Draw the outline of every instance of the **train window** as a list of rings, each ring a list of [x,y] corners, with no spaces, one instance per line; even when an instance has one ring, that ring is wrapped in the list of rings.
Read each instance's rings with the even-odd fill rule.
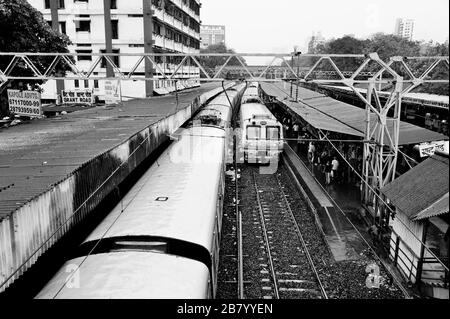
[[[116,241],[115,244],[115,249],[118,250],[124,249],[127,250],[133,249],[149,251],[164,253],[168,252],[167,251],[167,243],[162,241],[152,241],[148,242],[134,241],[129,241],[123,240],[125,241]]]
[[[280,138],[280,131],[278,127],[274,126],[267,126],[266,129],[266,139],[275,140],[281,139]]]
[[[255,139],[259,139],[261,135],[261,130],[260,126],[252,125],[254,126],[247,126],[247,132],[246,136],[248,140]]]

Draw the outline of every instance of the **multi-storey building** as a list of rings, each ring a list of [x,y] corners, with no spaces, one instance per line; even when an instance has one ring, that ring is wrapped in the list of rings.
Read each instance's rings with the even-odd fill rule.
[[[396,21],[394,34],[400,37],[405,38],[409,40],[412,40],[413,34],[414,24],[414,20],[412,19],[407,19],[397,18]]]
[[[44,18],[51,24],[57,19],[60,31],[68,36],[73,43],[69,48],[70,52],[83,53],[101,53],[106,52],[106,44],[112,42],[112,53],[199,53],[200,45],[200,0],[110,0],[110,9],[105,11],[103,0],[57,0],[58,7],[56,17],[55,10],[51,11],[52,0],[29,0],[30,4],[43,13]],[[123,98],[138,98],[151,95],[153,90],[159,94],[167,93],[175,90],[175,85],[180,89],[199,85],[197,81],[189,80],[191,78],[199,78],[199,68],[190,60],[179,70],[172,80],[163,80],[162,72],[171,76],[182,57],[163,57],[159,56],[154,58],[161,70],[152,67],[151,72],[154,78],[158,79],[150,89],[145,81],[121,81]],[[94,89],[94,93],[102,99],[104,95],[104,81],[90,80],[64,80],[64,88],[68,90],[89,88]],[[138,56],[115,56],[113,60],[126,76],[138,60]],[[56,81],[48,81],[44,86],[43,99],[56,99],[57,89]],[[76,66],[80,70],[88,70],[97,57],[89,56],[77,56]],[[94,76],[102,77],[106,75],[106,61],[102,61],[99,67],[95,69]],[[143,77],[149,74],[143,61],[133,74]],[[110,19],[105,19],[105,13],[110,16],[111,29],[104,27]]]
[[[202,48],[206,48],[211,45],[220,44],[225,44],[225,26],[221,25],[201,25],[200,31],[201,41],[201,46]]]

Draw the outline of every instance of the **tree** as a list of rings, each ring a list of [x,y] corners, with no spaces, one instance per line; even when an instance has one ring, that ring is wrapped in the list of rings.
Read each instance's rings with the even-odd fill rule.
[[[316,49],[318,53],[324,53],[345,54],[360,54],[364,52],[366,48],[368,40],[362,40],[354,38],[350,36],[344,36],[344,37],[327,42],[324,44],[318,45]]]
[[[205,56],[198,59],[200,63],[210,75],[214,74],[216,67],[221,66],[227,61],[228,57],[222,56]],[[232,49],[228,49],[225,44],[217,44],[211,45],[204,49],[201,49],[200,52],[201,54],[210,53],[216,53],[233,54],[237,53]],[[242,66],[240,62],[234,56],[227,64],[227,66]],[[242,64],[246,65],[245,59],[241,58]]]
[[[418,41],[413,41],[390,34],[376,33],[366,40],[361,40],[348,36],[331,40],[319,45],[315,49],[315,53],[324,54],[367,54],[373,52],[377,52],[381,59],[386,62],[393,56],[401,56],[405,57],[420,56],[448,56],[449,52],[448,43],[444,44],[433,43],[432,41],[428,43],[421,43]],[[334,57],[333,60],[341,71],[354,71],[362,64],[362,59],[352,58],[338,58]],[[415,91],[448,95],[448,84],[441,84],[433,83],[419,86]],[[430,64],[430,60],[407,60],[406,62],[414,72],[415,76],[419,76],[427,69]],[[430,76],[431,79],[439,79],[448,78],[448,69],[442,63]],[[405,78],[409,77],[403,68],[394,63],[393,69]],[[322,62],[316,70],[327,70],[332,71],[333,69],[329,62]],[[376,71],[381,68],[377,64],[373,63],[367,66],[363,71]],[[311,67],[318,58],[308,57],[302,63]]]
[[[449,56],[449,48],[448,43],[441,44],[431,41],[422,45],[421,55],[433,57],[434,56]],[[448,83],[425,83],[413,91],[417,92],[430,93],[442,95],[449,95],[449,87]],[[427,79],[437,80],[448,79],[449,75],[449,69],[441,62],[435,69],[434,71],[430,73]],[[415,62],[416,65],[414,65],[415,69],[419,69],[422,74],[429,65],[429,61],[425,60]]]
[[[63,53],[68,52],[67,46],[72,44],[68,37],[52,29],[49,24],[45,21],[41,13],[34,8],[25,0],[0,0],[0,52],[58,52]],[[9,88],[25,89],[28,88],[37,89],[44,81],[30,80],[25,81],[9,81]],[[54,57],[32,57],[32,62],[39,68],[41,72],[45,71],[45,67],[49,65]],[[14,74],[22,76],[31,76],[32,72],[28,69],[24,63],[20,62],[14,70]],[[6,90],[0,93],[0,114],[6,114],[7,105]],[[0,70],[5,70],[13,57],[3,56],[0,59]],[[61,73],[67,71],[70,67],[65,63],[60,63],[55,67],[55,72]]]
[[[366,52],[377,52],[380,57],[383,61],[387,61],[390,57],[395,56],[420,56],[420,42],[416,41],[411,41],[407,39],[390,34],[376,33],[371,38],[367,43],[365,48]]]

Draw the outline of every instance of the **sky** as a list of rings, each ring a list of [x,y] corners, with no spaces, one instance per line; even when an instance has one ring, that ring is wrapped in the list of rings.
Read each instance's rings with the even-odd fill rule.
[[[326,39],[342,37],[347,34],[351,34],[358,38],[366,38],[375,32],[393,33],[396,17],[415,19],[413,40],[432,40],[442,43],[448,39],[449,29],[449,0],[312,0],[307,1],[301,0],[202,0],[201,15],[202,25],[217,24],[226,26],[226,45],[239,53],[287,53],[293,51],[294,46],[298,46],[300,51],[305,52],[308,39],[314,32],[320,31]]]

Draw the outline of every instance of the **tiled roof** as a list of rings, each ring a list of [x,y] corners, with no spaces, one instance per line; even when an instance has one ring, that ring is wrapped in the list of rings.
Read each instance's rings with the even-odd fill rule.
[[[412,219],[421,219],[427,217],[426,214],[422,216],[426,211],[434,206],[444,208],[431,214],[434,215],[448,212],[448,195],[446,201],[442,199],[449,191],[449,158],[437,155],[434,155],[399,177],[389,184],[382,188],[381,192],[389,199],[396,208],[400,210]],[[446,204],[446,208],[442,206]]]

